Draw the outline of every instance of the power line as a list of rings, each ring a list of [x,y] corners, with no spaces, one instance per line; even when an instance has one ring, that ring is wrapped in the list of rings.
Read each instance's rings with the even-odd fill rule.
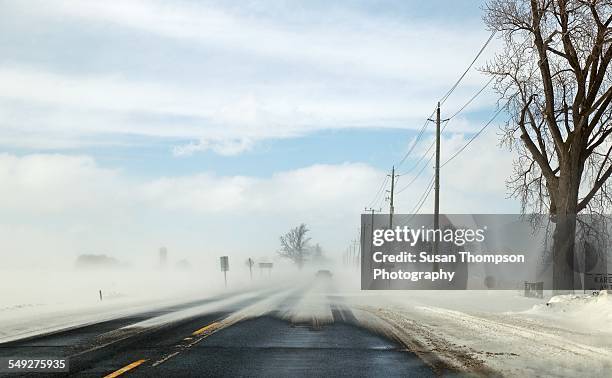
[[[488,45],[495,35],[497,31],[493,31],[464,72],[455,83],[443,97],[440,102],[443,104],[458,86],[477,60]],[[411,146],[397,165],[397,168],[401,166],[411,154],[421,139],[425,131],[430,118],[431,118],[436,111],[436,109],[434,109],[421,128],[414,141]],[[486,87],[493,81],[493,77],[477,92],[455,113],[451,117],[447,119],[447,121],[458,115],[460,113],[483,92]],[[427,150],[409,171],[410,172],[415,169],[418,165],[425,157],[434,144],[432,143]],[[445,123],[442,131],[445,129],[448,123]]]
[[[377,192],[373,200],[371,201],[369,206],[366,206],[372,208],[374,204],[375,204],[379,201],[379,197],[383,192],[383,190],[387,182],[389,176],[385,175],[380,187]]]
[[[500,107],[491,119],[474,135],[468,141],[465,145],[464,145],[455,153],[440,166],[443,167],[451,161],[467,148],[488,126],[492,123],[505,107],[510,101],[509,99],[505,106]]]
[[[428,154],[431,149],[435,143],[435,140],[434,143],[430,144],[430,145],[424,153],[415,163],[409,170],[405,171],[400,174],[401,176],[405,176],[409,174],[416,169],[416,168],[425,157],[429,155]]]
[[[458,115],[478,97],[494,80],[496,76],[492,76],[472,97],[462,106],[452,115],[448,118],[449,121],[456,117]],[[525,41],[521,46],[522,49],[525,45]],[[445,126],[442,130],[447,126],[445,124]],[[494,35],[495,33],[491,34]]]
[[[411,214],[410,218],[404,222],[403,221],[402,226],[407,225],[415,216],[418,213],[425,203],[429,195],[433,189],[435,182],[435,175],[433,175],[427,187],[426,188],[425,192],[423,192],[417,203],[410,213],[408,214]]]
[[[491,77],[473,96],[452,115],[448,119],[444,120],[446,122],[442,128],[442,132],[445,130],[451,120],[458,115],[474,101],[491,83],[494,79],[494,77]],[[424,154],[420,157],[410,169],[400,174],[402,175],[406,175],[413,171],[419,164],[428,154],[435,144],[435,139],[428,147]],[[406,158],[409,156],[406,154]],[[402,163],[405,159],[405,157],[402,161]]]
[[[469,71],[485,49],[496,34],[496,30],[494,30],[489,37],[482,47],[463,73],[456,82],[442,98],[440,102],[442,105],[454,91]]]
[[[495,35],[497,31],[493,31],[466,69],[440,101],[443,104],[450,96],[459,85],[481,55]],[[423,125],[420,129],[415,139],[410,147],[396,166],[399,168],[407,159],[415,149],[417,145],[421,140],[425,132],[429,120],[436,111],[437,107],[436,107],[425,121]],[[446,121],[450,120],[459,114],[476,99],[493,80],[492,78],[477,92],[456,112]],[[398,193],[405,190],[412,185],[425,169],[433,157],[432,155],[417,174],[408,184],[398,191]],[[412,167],[405,174],[411,172],[418,167],[418,166],[428,154],[435,142],[434,141]],[[379,196],[387,181],[387,177],[386,177],[374,198],[370,207],[374,206],[379,200]],[[443,131],[447,127],[448,123],[447,121],[441,131]],[[431,190],[431,185],[426,195],[425,200]],[[442,166],[450,161],[450,159],[442,165]]]
[[[462,106],[449,118],[445,120],[445,123],[441,131],[445,130],[451,120],[463,111],[468,106],[490,85],[494,78],[492,77]],[[416,175],[412,178],[410,182],[396,192],[398,193],[403,192],[411,186],[425,170],[435,155],[436,154],[431,154],[425,163]],[[490,120],[488,124],[484,127],[459,151],[442,165],[439,167],[442,167],[455,157],[473,141],[495,118],[498,115],[502,108],[495,114],[494,118]],[[417,168],[420,163],[424,159],[435,144],[435,139],[429,146],[425,152],[410,169],[401,175],[405,175]],[[417,212],[421,208],[429,195],[433,187],[430,184],[424,195],[423,200],[417,203]],[[415,214],[414,210],[411,214]]]
[[[374,207],[383,207],[383,203],[388,199],[384,196],[382,196],[374,203]]]
[[[496,77],[492,76],[489,81],[474,94],[461,108],[448,118],[450,120],[457,116],[459,114],[477,98],[491,83],[494,79]]]
[[[448,125],[451,120],[458,115],[478,97],[491,83],[495,77],[492,77],[489,81],[476,92],[472,97],[451,116],[448,119],[444,120],[445,123],[441,130],[444,131]],[[411,172],[427,155],[431,149],[435,144],[435,139],[429,146],[423,155],[419,159],[411,169],[401,174],[401,175],[405,175]]]
[[[418,173],[414,176],[410,182],[396,192],[396,193],[400,193],[410,187],[423,172],[428,166],[431,161],[435,155],[433,154],[431,154],[431,156],[429,158]]]
[[[439,167],[443,167],[449,163],[466,149],[497,117],[510,103],[516,94],[507,99],[505,104],[498,109],[490,120],[463,146]],[[410,222],[422,207],[425,203],[433,188],[435,183],[435,174],[417,203],[417,204],[411,212],[412,215],[406,223]],[[453,86],[445,95],[441,101],[443,102],[447,99],[457,87],[461,81],[492,39],[496,32],[493,32],[470,65]],[[447,120],[449,120],[455,117],[471,104],[493,81],[495,77],[491,77],[484,86],[480,89],[460,108]],[[402,160],[403,163],[415,147],[422,135],[426,126],[426,122],[409,151]],[[433,142],[427,150],[410,170],[414,170],[425,157],[433,146]],[[408,186],[412,184],[428,164],[426,164],[412,181],[405,187],[399,191],[405,190]],[[532,74],[548,59],[548,55],[544,60],[543,59],[531,73]],[[443,131],[448,125],[448,121],[444,126]],[[432,155],[427,162],[431,161]]]
[[[421,198],[422,198],[420,203],[417,207],[412,210],[411,214],[417,214],[420,210],[424,204],[432,190],[435,182],[435,176],[433,176],[428,187],[428,188]]]
[[[490,84],[493,80],[493,77],[492,77],[462,106],[449,118],[445,120],[445,123],[441,131],[444,131],[448,125],[450,120],[458,115],[478,97]],[[431,154],[421,169],[406,186],[397,191],[399,193],[405,190],[413,184],[416,180],[424,171],[435,155],[436,154]],[[503,108],[502,106],[492,119],[457,153],[439,167],[442,167],[455,157],[473,141],[495,118]],[[410,214],[416,214],[415,210],[419,211],[424,204],[430,193],[433,187],[431,182],[423,195],[415,208]],[[410,170],[402,174],[405,174],[413,171],[428,154],[431,149],[435,144],[435,139],[429,146],[425,152]],[[435,182],[435,175],[434,177],[434,184]]]
[[[405,161],[410,155],[420,140],[429,122],[429,118],[434,114],[436,110],[434,109],[431,114],[427,118],[416,137],[413,143],[409,149],[398,163],[396,166],[399,168]]]
[[[462,152],[482,133],[496,118],[502,111],[504,109],[509,105],[513,98],[517,96],[517,94],[513,94],[515,95],[510,96],[503,106],[499,107],[499,108],[493,116],[476,134],[469,139],[467,143],[463,146],[440,166],[443,167],[451,161]],[[530,75],[533,75],[537,69],[539,69],[544,62],[546,62],[548,58],[548,54],[542,61],[537,64],[535,68],[531,71]]]
[[[452,119],[458,115],[478,97],[490,84],[494,78],[493,76],[489,81],[474,94],[466,103],[451,116],[445,120],[445,123],[441,131],[443,132],[446,128]],[[424,153],[415,163],[410,169],[400,174],[402,175],[406,175],[412,172],[428,154],[435,144],[435,140],[432,142]],[[431,155],[428,162],[434,157]],[[399,192],[405,189],[405,187],[397,192]]]

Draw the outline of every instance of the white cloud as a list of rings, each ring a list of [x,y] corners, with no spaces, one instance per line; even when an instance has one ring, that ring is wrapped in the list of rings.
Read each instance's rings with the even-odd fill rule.
[[[18,44],[28,29],[8,33],[5,38],[14,40],[21,58],[0,65],[0,143],[28,148],[86,146],[96,142],[99,135],[114,135],[117,143],[124,143],[123,136],[134,135],[193,141],[174,150],[176,155],[209,149],[227,155],[241,153],[261,139],[294,137],[319,130],[352,127],[399,127],[416,128],[438,97],[445,92],[487,36],[485,28],[467,28],[456,25],[439,25],[423,19],[404,20],[369,17],[346,10],[331,22],[305,22],[299,25],[248,14],[238,14],[221,2],[213,7],[196,3],[129,0],[120,2],[70,1],[4,4],[2,12],[27,25],[36,25],[37,30],[55,33],[60,40],[73,41],[67,33],[76,29],[96,41],[81,45],[66,45],[63,50],[77,52],[64,56],[54,51],[52,41],[33,35],[33,44]],[[482,82],[480,75],[471,73],[446,105],[450,111],[469,97]],[[490,105],[490,98],[483,96],[484,100],[475,102],[474,109]],[[130,48],[116,44],[117,32],[122,41],[133,42]],[[172,55],[156,58],[158,49]],[[100,50],[92,49],[91,43],[100,43]],[[30,60],[22,56],[39,57]]]
[[[253,139],[244,138],[232,139],[210,140],[202,139],[196,142],[192,142],[182,145],[175,146],[172,153],[176,156],[189,156],[196,152],[211,150],[220,155],[227,156],[231,156],[239,154],[252,148],[254,144]]]
[[[271,254],[278,246],[278,235],[300,222],[306,222],[311,228],[313,237],[334,254],[345,246],[346,241],[356,237],[360,211],[371,199],[385,173],[364,164],[315,165],[279,172],[267,178],[248,176],[226,176],[205,172],[199,174],[148,179],[135,179],[122,172],[102,168],[91,157],[41,154],[21,156],[2,154],[0,158],[0,205],[0,236],[6,251],[21,251],[15,259],[23,257],[70,259],[80,253],[104,252],[131,261],[151,254],[162,244],[186,256],[195,256],[228,252],[244,254],[253,252]],[[495,134],[484,135],[451,166],[442,170],[442,213],[500,213],[518,210],[515,201],[503,201],[503,181],[509,169],[510,157],[507,153],[490,148]],[[396,213],[411,211],[417,198],[425,189],[432,170],[428,170],[410,189],[396,196]],[[445,157],[466,141],[461,135],[445,140]],[[420,211],[426,213],[431,211],[431,199]],[[412,177],[401,177],[399,187]]]
[[[283,138],[296,136],[323,129],[378,126],[385,127],[385,120],[392,120],[391,127],[410,126],[416,123],[399,123],[398,120],[420,117],[423,108],[417,102],[409,106],[395,102],[380,102],[363,98],[308,97],[307,93],[295,94],[300,88],[277,88],[278,92],[267,94],[256,100],[254,95],[237,96],[223,91],[198,92],[173,86],[150,83],[133,83],[116,77],[66,76],[24,68],[19,69],[0,67],[0,112],[6,116],[0,125],[0,140],[13,140],[11,133],[24,138],[19,144],[24,144],[31,140],[33,146],[40,146],[41,136],[50,136],[48,143],[53,147],[55,140],[72,134],[75,144],[80,136],[84,143],[92,136],[103,134],[141,135],[154,137],[205,140],[200,149],[209,148],[208,142],[218,146],[212,149],[221,153],[235,150],[237,140],[245,150],[249,143],[266,138]]]
[[[446,165],[441,168],[441,203],[440,212],[445,213],[481,213],[485,214],[494,213],[517,213],[520,209],[516,200],[508,200],[505,182],[512,171],[513,153],[503,148],[498,147],[499,142],[498,127],[493,123],[463,151],[455,158]],[[398,196],[398,211],[409,213],[414,209],[421,195],[427,188],[433,177],[435,163],[432,159],[410,187]],[[441,143],[441,164],[443,164],[464,146],[472,136],[459,133],[443,135]],[[402,188],[414,179],[425,164],[426,159],[415,169],[408,163],[402,168],[410,173],[399,179],[398,188]],[[432,137],[423,139],[415,150],[414,156],[420,157],[434,141]],[[421,213],[431,213],[433,208],[433,200],[434,196],[432,191],[421,209]],[[427,156],[433,155],[435,149],[431,149]]]
[[[26,216],[30,218],[45,214],[50,215],[76,213],[81,212],[93,215],[104,211],[99,199],[103,197],[105,202],[117,203],[121,197],[121,191],[116,191],[119,180],[119,172],[98,167],[92,158],[85,156],[70,156],[55,154],[34,154],[21,157],[8,154],[0,154],[0,207],[8,220],[8,214],[15,216]]]
[[[430,47],[434,45],[444,46],[444,55],[464,58],[467,63],[486,34],[486,30],[461,30],[461,35],[456,35],[459,30],[443,29],[427,20],[406,20],[406,24],[391,20],[373,21],[356,14],[346,13],[343,23],[335,25],[315,23],[310,27],[293,28],[286,24],[273,23],[252,17],[239,16],[219,7],[213,7],[195,3],[175,3],[135,0],[106,3],[91,1],[61,1],[51,5],[43,1],[32,12],[54,13],[89,22],[103,22],[147,32],[155,35],[215,45],[225,48],[247,51],[256,54],[320,65],[342,72],[355,70],[361,72],[398,78],[414,78],[409,72],[415,72],[431,81],[446,83],[457,76],[457,68],[453,65],[449,67],[440,56],[441,52]]]
[[[215,8],[197,2],[125,1],[110,2],[84,1],[2,3],[0,15],[9,29],[0,39],[8,57],[0,66],[0,145],[31,150],[129,143],[132,136],[156,138],[176,144],[173,155],[182,156],[209,150],[226,157],[247,151],[262,139],[294,137],[325,129],[373,127],[418,129],[440,95],[445,92],[487,37],[485,28],[443,25],[428,20],[371,17],[345,10],[330,19],[293,24],[278,18],[236,12],[221,1]],[[166,243],[195,256],[200,252],[259,249],[273,254],[279,234],[302,220],[311,226],[315,238],[334,251],[353,238],[362,206],[368,204],[385,174],[366,164],[315,165],[278,172],[269,177],[233,176],[203,172],[195,175],[137,179],[121,171],[103,168],[89,156],[34,154],[19,156],[0,153],[0,236],[9,250],[25,254],[43,250],[62,255],[96,251],[143,255]],[[497,140],[491,129],[442,172],[442,212],[494,212],[512,208],[513,202],[500,201],[505,191],[503,183],[510,166],[510,154],[492,148]],[[444,105],[443,117],[448,116],[475,92],[484,80],[472,72]],[[432,163],[410,188],[396,197],[396,211],[411,211],[418,196],[426,189],[432,170]],[[466,142],[464,134],[445,134],[442,160]],[[474,125],[457,116],[447,131],[473,133]],[[469,109],[481,109],[491,106],[491,96],[484,94]],[[420,143],[414,155],[419,156],[428,143]],[[400,179],[400,188],[416,171]],[[432,208],[428,201],[421,211]]]
[[[224,251],[244,254],[251,250],[275,251],[279,234],[303,221],[310,225],[317,239],[331,248],[344,241],[347,232],[353,233],[360,209],[359,204],[364,202],[380,172],[364,164],[318,165],[278,173],[268,178],[241,176],[220,176],[210,173],[152,179],[134,179],[121,172],[102,168],[90,157],[82,156],[35,154],[20,157],[3,153],[0,157],[0,212],[4,215],[0,221],[0,237],[3,241],[5,251],[21,251],[12,261],[28,257],[43,260],[67,261],[80,253],[107,253],[129,261],[149,254],[162,244],[189,256],[196,256],[203,251],[207,254]]]
[[[359,212],[359,204],[364,202],[380,173],[368,165],[347,163],[340,165],[316,165],[278,173],[269,178],[260,178],[241,176],[220,177],[208,174],[180,177],[162,178],[143,185],[144,198],[149,202],[170,210],[177,210],[207,214],[218,214],[224,212],[237,212],[270,216],[274,214],[281,214],[292,217],[298,215],[313,219],[317,217],[336,216],[335,212],[328,212],[333,209],[343,214],[354,214]]]

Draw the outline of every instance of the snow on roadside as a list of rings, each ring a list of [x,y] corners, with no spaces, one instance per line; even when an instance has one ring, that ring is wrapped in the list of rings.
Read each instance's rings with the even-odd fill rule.
[[[189,299],[156,301],[148,300],[142,301],[126,298],[98,303],[90,303],[82,305],[70,304],[72,305],[61,304],[45,305],[44,307],[26,306],[12,308],[8,311],[0,311],[0,343],[6,342],[77,327],[97,323],[152,310],[162,307],[175,305],[186,301]]]
[[[561,295],[553,297],[545,304],[539,304],[522,313],[538,318],[543,318],[552,319],[575,329],[588,330],[597,331],[599,333],[603,332],[612,333],[612,295],[606,291],[602,291],[597,295]]]
[[[435,333],[431,324],[426,324],[419,320],[411,319],[411,316],[402,311],[395,311],[387,310],[381,307],[374,307],[365,305],[353,309],[353,313],[360,325],[373,331],[395,340],[406,346],[410,352],[414,353],[439,375],[443,375],[449,372],[461,372],[480,373],[486,376],[494,376],[493,372],[487,368],[482,360],[458,350],[455,345],[448,343],[444,337]]]
[[[224,305],[230,305],[241,299],[247,299],[269,286],[270,285],[258,285],[251,289],[241,287],[233,290],[210,290],[203,292],[194,291],[179,297],[152,298],[148,297],[122,297],[102,301],[52,303],[38,306],[8,306],[0,311],[0,343],[26,338],[120,318],[146,312],[154,311],[164,308],[183,304],[198,300],[212,298],[223,293],[230,297],[224,301]],[[173,317],[158,319],[159,322],[171,321]],[[205,311],[207,308],[201,308],[197,311]],[[235,296],[246,293],[243,297]]]
[[[430,291],[426,297],[421,293],[401,292],[381,292],[377,295],[354,295],[351,300],[355,315],[362,324],[400,340],[433,367],[467,370],[488,376],[497,372],[505,376],[606,376],[612,366],[612,338],[604,335],[610,331],[611,300],[607,293],[597,297],[576,296],[568,297],[553,297],[549,305],[542,303],[526,310],[524,301],[511,292],[456,292],[452,294],[454,300],[443,303],[448,293]],[[489,306],[488,302],[499,311],[483,311]],[[501,307],[495,303],[505,301],[511,304]],[[516,311],[507,311],[514,306]]]

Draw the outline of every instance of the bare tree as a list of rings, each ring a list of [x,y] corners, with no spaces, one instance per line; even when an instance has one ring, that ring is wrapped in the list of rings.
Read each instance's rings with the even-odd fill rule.
[[[580,212],[601,214],[610,209],[611,203],[609,178],[612,173],[612,125],[611,121],[612,77],[609,66],[612,55],[612,0],[489,0],[484,7],[484,19],[489,28],[502,36],[505,48],[484,68],[485,72],[495,77],[495,88],[512,117],[504,128],[503,143],[518,152],[512,177],[507,181],[512,194],[521,199],[523,212],[548,212],[556,226],[553,235],[553,285],[555,289],[572,289],[576,216]]]
[[[305,236],[309,230],[304,223],[292,229],[284,235],[280,237],[281,248],[277,253],[282,257],[287,258],[294,262],[299,267],[297,268],[302,269],[310,250],[308,244],[311,239]]]

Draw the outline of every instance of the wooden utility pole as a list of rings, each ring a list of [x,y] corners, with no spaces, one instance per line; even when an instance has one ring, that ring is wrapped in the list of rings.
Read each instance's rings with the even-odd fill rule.
[[[369,235],[370,243],[369,252],[370,259],[373,254],[374,246],[373,242],[374,222],[374,213],[377,212],[382,212],[382,208],[377,210],[376,210],[372,208],[365,208],[364,211],[366,212],[370,212],[371,214],[370,221],[371,219],[370,237]],[[372,260],[367,260],[369,261],[368,266],[369,268]]]
[[[440,183],[440,126],[441,122],[440,115],[440,102],[438,102],[436,110],[436,147],[435,170],[435,180],[434,189],[435,193],[434,202],[434,230],[439,230],[439,205]],[[437,237],[434,240],[433,252],[434,256],[438,255],[439,249],[439,241]],[[433,266],[433,270],[435,271],[439,270],[439,266],[437,262],[434,262]]]
[[[440,181],[440,103],[438,102],[436,113],[436,152],[435,175],[435,188],[434,211],[434,227],[437,229],[439,226],[439,203]]]
[[[370,216],[371,222],[370,242],[371,240],[370,247],[370,255],[374,254],[373,253],[373,242],[374,222],[374,213],[376,212],[380,212],[383,210],[381,209],[376,210],[372,208],[365,208],[364,211],[366,212],[370,212],[371,214],[371,218]]]
[[[349,251],[349,247],[347,246],[344,254],[343,255],[343,262],[346,267],[347,264]]]
[[[359,250],[360,245],[357,239],[355,239],[353,240],[354,252],[354,256],[351,263],[354,265],[358,266],[357,262],[358,257],[360,254],[360,248]]]
[[[394,166],[392,168],[391,176],[390,174],[391,180],[391,187],[389,192],[390,194],[389,198],[390,202],[389,215],[389,229],[392,229],[393,224],[394,204],[394,188],[395,178],[396,178]]]

